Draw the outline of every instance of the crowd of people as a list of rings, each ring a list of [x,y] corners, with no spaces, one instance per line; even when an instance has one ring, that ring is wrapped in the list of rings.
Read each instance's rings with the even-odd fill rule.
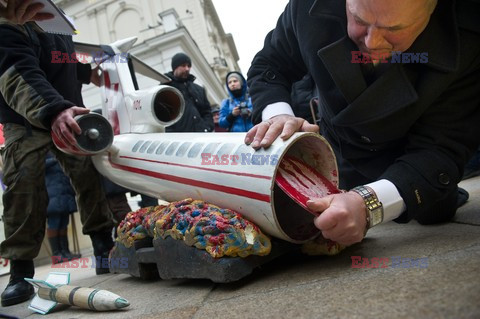
[[[182,51],[172,57],[172,71],[166,74],[172,80],[168,84],[178,89],[185,99],[185,112],[177,123],[167,128],[167,132],[246,132],[245,143],[256,149],[269,147],[277,138],[287,139],[297,131],[320,132],[333,147],[338,163],[341,193],[307,201],[308,207],[320,214],[313,221],[324,237],[345,245],[361,242],[369,228],[388,221],[404,223],[413,219],[424,225],[450,221],[457,210],[468,198],[468,193],[457,186],[461,179],[480,175],[480,140],[480,28],[473,21],[474,12],[452,1],[422,0],[348,0],[333,2],[306,0],[290,0],[275,29],[266,36],[263,49],[256,55],[248,72],[247,80],[239,71],[228,72],[225,81],[227,95],[219,107],[212,107],[204,88],[194,82],[196,78],[191,73],[192,59]],[[79,83],[88,83],[92,74],[90,67],[79,64],[50,64],[48,60],[51,50],[73,53],[73,44],[70,37],[45,33],[26,21],[48,18],[27,1],[17,0],[21,5],[0,7],[0,35],[0,122],[4,125],[5,145],[2,152],[3,159],[5,240],[0,244],[0,255],[11,260],[10,282],[2,294],[2,307],[29,300],[34,290],[23,278],[34,275],[33,259],[37,256],[44,235],[48,198],[45,186],[45,156],[52,152],[70,180],[77,197],[77,208],[82,218],[84,234],[90,235],[95,255],[105,259],[113,245],[111,231],[113,226],[112,207],[106,198],[101,178],[88,157],[67,156],[53,146],[50,132],[54,132],[67,144],[73,144],[80,129],[72,117],[88,112],[82,101]],[[428,52],[427,63],[393,63],[392,54]],[[60,240],[52,240],[58,254],[68,256]],[[50,238],[61,238],[65,224],[63,220]],[[353,52],[363,57],[362,63],[354,63]],[[96,274],[108,272],[99,263]]]
[[[229,72],[226,77],[226,89],[229,96],[222,101],[220,107],[212,107],[207,97],[205,88],[193,82],[197,78],[190,73],[192,66],[191,58],[183,52],[179,52],[172,57],[171,66],[172,70],[166,74],[171,80],[168,84],[178,89],[184,97],[185,103],[185,110],[183,116],[173,125],[166,128],[166,132],[246,132],[253,127],[251,116],[253,107],[248,91],[247,83],[243,75],[237,71]]]

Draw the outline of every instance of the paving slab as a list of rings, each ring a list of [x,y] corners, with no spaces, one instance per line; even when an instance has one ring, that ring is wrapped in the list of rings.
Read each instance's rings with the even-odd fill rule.
[[[469,191],[469,199],[465,205],[458,210],[456,215],[453,220],[454,222],[461,223],[476,225],[480,226],[480,177],[475,177],[477,178],[472,178],[462,181],[459,185]]]
[[[64,306],[47,317],[52,318],[228,318],[368,318],[372,317],[389,318],[480,318],[480,177],[462,182],[462,186],[470,192],[470,201],[461,208],[453,222],[438,225],[422,226],[415,222],[404,224],[387,223],[370,230],[367,237],[362,243],[349,247],[337,256],[323,256],[313,257],[295,253],[286,254],[254,270],[252,274],[237,282],[218,284],[208,280],[186,279],[146,281],[123,274],[112,274],[96,276],[93,268],[71,269],[71,284],[110,290],[129,300],[132,306],[124,310],[101,313]],[[386,268],[352,268],[352,256],[363,258],[389,258]],[[0,313],[21,318],[46,318],[27,309],[28,303],[0,309]],[[47,265],[36,268],[36,278],[44,278],[49,271],[56,270]],[[394,258],[410,258],[409,267],[392,267],[397,264]],[[8,282],[8,276],[1,276],[0,283],[2,290]],[[423,260],[423,264],[413,264],[412,260]]]

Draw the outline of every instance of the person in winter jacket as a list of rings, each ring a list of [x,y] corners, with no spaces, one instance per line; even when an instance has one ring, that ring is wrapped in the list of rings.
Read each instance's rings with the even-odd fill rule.
[[[227,129],[231,132],[246,132],[253,127],[251,116],[252,110],[252,104],[251,99],[248,94],[247,82],[241,73],[235,71],[227,74],[226,80],[226,84],[229,95],[229,98],[224,99],[221,104],[219,126]]]
[[[184,53],[178,53],[173,56],[171,65],[172,71],[165,74],[172,80],[167,84],[178,89],[183,95],[185,102],[185,108],[184,113],[180,120],[173,125],[166,128],[166,132],[212,132],[214,129],[214,125],[211,110],[211,106],[207,98],[205,89],[199,85],[192,82],[197,78],[190,73],[192,65],[190,57]]]
[[[67,230],[70,214],[77,211],[77,207],[75,199],[75,193],[71,185],[70,180],[64,173],[55,157],[51,153],[47,153],[45,165],[45,183],[49,198],[47,210],[47,235],[52,251],[52,262],[54,264],[80,257],[77,255],[72,255],[69,249]]]
[[[76,194],[78,209],[83,225],[82,232],[91,238],[95,258],[108,259],[109,252],[114,245],[112,237],[113,220],[101,183],[100,175],[93,165],[91,158],[65,154],[53,145],[52,132],[68,147],[74,147],[77,142],[75,136],[81,133],[81,129],[73,117],[90,112],[84,107],[79,83],[96,83],[98,76],[88,64],[74,63],[57,63],[56,53],[60,52],[62,56],[75,56],[74,44],[71,36],[59,35],[46,33],[34,23],[30,22],[20,25],[0,17],[0,121],[3,125],[5,145],[1,153],[4,165],[3,170],[3,181],[6,187],[3,197],[3,207],[5,240],[0,243],[0,256],[10,259],[10,279],[1,296],[1,303],[3,307],[14,305],[27,300],[34,294],[34,288],[23,278],[33,278],[35,271],[33,260],[38,254],[45,234],[48,199],[45,183],[45,157],[48,152],[52,152],[70,179]],[[98,275],[109,273],[109,267],[104,267],[103,263],[96,263],[95,271]]]
[[[478,21],[479,1],[427,0],[356,0],[336,1],[290,0],[279,19],[275,29],[266,36],[263,49],[255,55],[248,73],[248,82],[254,105],[253,120],[257,125],[245,136],[245,143],[255,149],[269,147],[278,137],[285,140],[298,131],[319,132],[330,144],[335,153],[338,166],[339,188],[350,191],[312,199],[307,202],[307,207],[320,215],[313,220],[323,237],[347,246],[362,241],[370,227],[391,221],[406,223],[413,219],[422,224],[432,224],[450,221],[458,208],[468,200],[468,192],[458,187],[466,164],[480,145],[480,46],[480,24],[464,22]],[[291,85],[307,74],[311,75],[319,96],[320,126],[310,124],[303,119],[294,116],[291,107]]]

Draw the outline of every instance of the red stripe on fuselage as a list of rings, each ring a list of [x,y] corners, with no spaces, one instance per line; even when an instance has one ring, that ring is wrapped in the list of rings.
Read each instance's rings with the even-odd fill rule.
[[[111,160],[110,153],[109,156],[109,161],[112,167],[125,171],[132,172],[138,174],[152,177],[177,183],[189,185],[221,192],[244,197],[254,199],[265,202],[270,203],[270,196],[233,187],[230,187],[191,179],[162,173],[156,172],[115,163]]]

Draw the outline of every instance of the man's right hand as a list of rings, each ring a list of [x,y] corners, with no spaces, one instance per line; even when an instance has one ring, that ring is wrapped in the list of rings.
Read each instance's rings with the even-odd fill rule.
[[[255,150],[261,147],[268,148],[276,139],[279,135],[284,140],[288,139],[296,132],[319,132],[319,128],[318,125],[311,124],[303,118],[300,118],[289,115],[278,115],[271,118],[267,121],[262,122],[256,125],[246,134],[245,141],[247,145],[251,145]]]
[[[349,192],[330,195],[317,199],[310,199],[307,203],[308,208],[313,211],[317,212],[319,216],[314,218],[314,223],[316,227],[322,231],[322,236],[327,239],[334,241],[346,246],[359,242],[364,238],[367,220],[366,217],[367,212],[364,200],[361,196],[354,192]]]
[[[3,17],[12,22],[18,24],[23,24],[29,21],[41,21],[50,19],[54,17],[52,14],[48,13],[40,12],[44,7],[44,5],[40,3],[33,3],[32,5],[33,0],[0,0],[0,17]]]
[[[52,124],[52,130],[63,143],[67,145],[74,146],[77,144],[74,134],[78,135],[81,134],[81,129],[77,122],[75,121],[74,117],[78,115],[85,114],[89,113],[91,110],[81,107],[74,106],[64,110],[60,113],[53,119]]]

